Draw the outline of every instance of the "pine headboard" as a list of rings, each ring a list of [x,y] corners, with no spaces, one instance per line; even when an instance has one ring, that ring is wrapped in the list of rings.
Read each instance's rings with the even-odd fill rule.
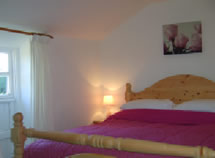
[[[187,101],[195,99],[215,99],[215,82],[214,82],[203,77],[188,74],[184,75],[181,75],[171,76],[163,79],[152,85],[151,87],[147,88],[140,92],[134,92],[132,91],[132,87],[130,83],[127,83],[126,86],[125,98],[126,102],[139,99],[168,99],[172,100],[175,104],[179,104],[185,101]]]

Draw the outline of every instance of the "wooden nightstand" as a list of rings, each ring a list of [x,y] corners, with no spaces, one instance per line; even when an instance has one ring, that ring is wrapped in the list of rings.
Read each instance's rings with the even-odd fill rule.
[[[98,124],[102,122],[104,121],[102,121],[95,120],[91,123],[96,124]]]

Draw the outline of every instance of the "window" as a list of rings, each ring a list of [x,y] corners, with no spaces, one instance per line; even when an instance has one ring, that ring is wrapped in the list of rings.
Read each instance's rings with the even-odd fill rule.
[[[11,54],[8,50],[4,51],[0,50],[0,98],[4,97],[8,97],[12,95],[12,69]]]

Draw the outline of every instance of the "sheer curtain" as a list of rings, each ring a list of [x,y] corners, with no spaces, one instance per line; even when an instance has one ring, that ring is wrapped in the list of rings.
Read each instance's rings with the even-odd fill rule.
[[[50,51],[49,50],[49,43],[51,42],[49,38],[35,35],[32,39],[31,42],[31,83],[31,88],[32,92],[31,95],[33,114],[33,127],[39,130],[51,130],[55,127],[54,126],[53,114],[51,105],[51,99],[49,94],[51,90],[51,86],[50,85],[51,79],[49,65],[49,58],[48,56]]]

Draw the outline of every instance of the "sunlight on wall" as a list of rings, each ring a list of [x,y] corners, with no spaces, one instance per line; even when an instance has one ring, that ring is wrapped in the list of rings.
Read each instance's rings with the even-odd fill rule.
[[[87,72],[82,71],[82,75],[92,86],[97,88],[101,86],[102,85],[100,77],[100,73],[96,70],[94,70],[98,68],[93,69],[95,68],[92,67],[88,69],[87,68]]]

